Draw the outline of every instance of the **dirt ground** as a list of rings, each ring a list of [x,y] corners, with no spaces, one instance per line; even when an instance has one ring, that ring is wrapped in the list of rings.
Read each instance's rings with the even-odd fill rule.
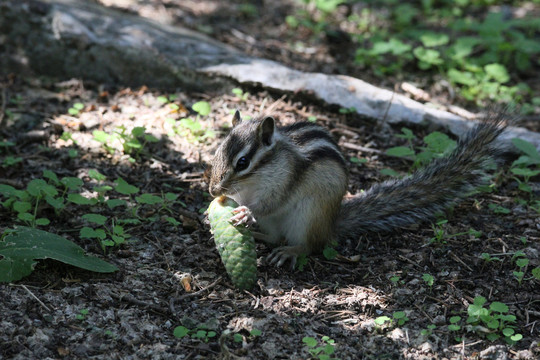
[[[532,278],[530,270],[540,265],[540,214],[515,199],[521,196],[516,183],[503,169],[494,175],[495,191],[476,194],[449,211],[443,240],[433,241],[437,230],[427,223],[397,234],[365,237],[338,246],[339,256],[331,261],[320,255],[310,257],[302,272],[270,266],[266,260],[270,248],[257,244],[258,282],[252,291],[234,290],[221,262],[203,213],[210,200],[205,170],[236,108],[249,117],[273,105],[275,116],[282,125],[314,117],[331,130],[348,159],[357,158],[362,162],[349,162],[351,195],[387,178],[379,171],[390,168],[405,175],[411,162],[384,155],[384,150],[405,143],[396,136],[402,129],[382,127],[373,122],[309,100],[249,89],[246,96],[211,92],[197,94],[142,87],[133,89],[77,79],[58,79],[1,75],[0,105],[3,115],[0,139],[16,144],[0,151],[0,182],[23,190],[31,179],[43,178],[43,170],[53,170],[58,177],[73,176],[84,180],[82,194],[94,198],[96,185],[112,185],[120,177],[147,194],[175,193],[180,196],[166,209],[151,205],[137,206],[134,200],[111,190],[106,196],[130,201],[128,208],[69,204],[58,215],[47,204],[38,210],[52,222],[42,229],[61,235],[121,269],[114,274],[97,274],[50,260],[40,261],[31,276],[12,284],[0,284],[0,358],[13,359],[150,359],[207,359],[230,358],[263,359],[325,359],[312,353],[302,339],[313,336],[322,347],[324,335],[335,342],[334,359],[540,359],[540,282]],[[502,339],[491,341],[486,338],[492,329],[466,327],[467,309],[478,295],[507,305],[516,319],[513,329],[524,337],[511,346]],[[104,251],[96,239],[82,239],[78,232],[86,224],[82,215],[95,212],[123,225],[130,237],[127,243]],[[215,2],[186,1],[181,5],[153,2],[130,5],[129,11],[172,19],[181,18],[195,28],[204,25],[203,6],[215,6]],[[93,131],[100,130],[110,134],[123,126],[129,131],[140,125],[160,141],[147,144],[133,162],[122,151],[121,143],[111,143],[111,152],[94,139]],[[215,138],[171,133],[171,119],[196,118],[191,106],[198,101],[209,101],[212,112],[199,120],[203,130],[215,130]],[[330,61],[305,61],[275,47],[281,61],[304,64],[305,70],[337,72]],[[529,260],[525,279],[519,283],[513,273],[517,269],[514,256],[520,250]],[[0,232],[19,224],[14,213],[0,206]],[[381,316],[392,316],[403,311],[407,319],[400,325],[397,319],[380,325],[374,321]],[[453,315],[462,317],[461,330],[452,331],[447,328]],[[212,19],[215,34],[232,19],[223,11],[223,22]],[[94,168],[107,177],[98,184],[88,174]],[[172,332],[180,324],[191,331],[179,339]],[[264,18],[270,25],[281,8],[276,5]],[[511,210],[506,214],[497,213],[488,207],[493,203]],[[77,102],[85,105],[76,115],[68,111]],[[420,139],[432,129],[412,129]],[[529,181],[538,197],[538,178]],[[252,46],[251,53],[272,57]],[[499,260],[482,260],[482,252]],[[192,290],[188,292],[182,280],[187,278]],[[9,156],[21,159],[6,166]],[[433,276],[433,284],[425,280],[425,273]],[[167,104],[161,97],[175,95]],[[268,32],[278,31],[280,26],[270,26]],[[169,215],[181,223],[174,226]],[[474,237],[469,229],[482,232]]]

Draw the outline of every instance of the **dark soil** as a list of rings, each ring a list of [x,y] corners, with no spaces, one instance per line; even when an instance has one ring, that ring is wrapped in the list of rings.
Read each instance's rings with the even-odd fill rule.
[[[0,182],[23,190],[31,179],[42,178],[43,170],[53,170],[59,177],[74,176],[85,181],[83,196],[97,197],[89,170],[96,169],[108,178],[100,185],[112,185],[120,177],[147,194],[177,193],[180,197],[168,210],[152,205],[136,206],[136,202],[112,190],[105,195],[130,201],[129,209],[69,204],[58,215],[46,204],[38,212],[52,221],[43,229],[63,236],[121,269],[113,274],[96,274],[50,260],[40,261],[31,275],[16,283],[0,285],[0,358],[133,359],[205,359],[209,358],[290,359],[317,358],[301,340],[308,335],[320,341],[324,335],[335,341],[335,359],[540,359],[540,281],[532,279],[531,270],[540,265],[540,215],[518,199],[525,197],[504,168],[494,175],[495,191],[475,194],[448,212],[442,240],[436,242],[434,227],[427,223],[397,234],[365,237],[338,246],[339,256],[331,261],[320,255],[310,257],[302,272],[270,266],[265,259],[271,249],[258,243],[258,282],[252,291],[235,291],[224,269],[202,213],[210,201],[205,170],[236,108],[250,117],[271,106],[281,125],[313,117],[331,130],[348,158],[366,159],[361,163],[350,162],[350,193],[356,193],[385,178],[379,171],[388,167],[405,175],[412,163],[383,155],[386,148],[406,144],[396,136],[400,131],[308,101],[253,90],[244,100],[231,94],[216,93],[194,94],[178,90],[173,105],[162,103],[157,97],[171,95],[157,89],[112,87],[74,79],[22,78],[12,74],[0,77],[0,125],[0,139],[15,142],[14,146],[0,150]],[[150,1],[131,6],[128,10],[190,24],[193,28],[212,25],[214,34],[243,21],[226,9],[228,2],[190,1],[175,3]],[[267,58],[274,51],[277,59],[309,71],[341,72],[334,59],[324,57],[329,48],[317,48],[315,59],[281,50],[277,21],[291,4],[276,1],[261,19],[270,35],[275,30],[276,45],[259,47],[261,32],[252,27],[245,30],[256,42],[229,40],[242,49]],[[467,309],[477,295],[506,304],[516,320],[512,327],[524,338],[510,346],[502,339],[487,341],[488,328],[466,327]],[[138,218],[138,223],[123,225],[130,238],[127,244],[102,250],[98,240],[81,238],[78,231],[88,224],[80,217],[88,213],[99,213],[116,222]],[[121,150],[121,143],[112,143],[112,154],[92,137],[95,129],[111,133],[123,125],[128,130],[141,125],[160,142],[147,144],[133,163]],[[170,135],[169,118],[196,117],[190,106],[201,99],[210,102],[213,112],[200,120],[204,129],[216,129],[216,138]],[[21,224],[12,211],[0,206],[0,232]],[[521,284],[512,273],[518,270],[514,255],[520,250],[530,260]],[[404,311],[409,321],[377,325],[374,320],[382,315],[392,317],[396,311]],[[462,316],[460,331],[449,331],[450,317]],[[68,115],[68,109],[77,101],[86,105],[79,115]],[[193,331],[179,339],[172,333],[179,324]],[[493,203],[511,210],[502,215],[488,208]],[[540,184],[533,178],[530,183],[537,197]],[[13,165],[4,163],[9,156],[21,159]],[[427,132],[421,128],[412,130],[421,139]],[[423,279],[424,273],[434,277],[432,286]],[[182,224],[174,227],[166,218],[171,216]],[[224,30],[221,39],[238,36]],[[429,335],[421,333],[431,325],[436,325]],[[469,234],[470,228],[481,232],[480,237]],[[482,260],[482,252],[498,260]],[[260,336],[249,335],[255,329],[262,331]],[[73,138],[61,137],[67,131]]]

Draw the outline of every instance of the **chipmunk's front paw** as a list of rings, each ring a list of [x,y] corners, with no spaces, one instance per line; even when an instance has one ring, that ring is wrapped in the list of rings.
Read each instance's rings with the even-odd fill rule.
[[[295,246],[285,246],[279,247],[274,249],[267,258],[270,264],[277,265],[275,266],[280,267],[288,261],[290,260],[290,269],[294,270],[297,261],[297,257],[302,253],[304,253],[303,249]]]
[[[249,227],[256,223],[256,219],[254,218],[252,213],[250,209],[248,207],[244,206],[240,206],[236,208],[231,212],[235,215],[230,218],[230,220],[234,226],[244,225],[247,227]]]

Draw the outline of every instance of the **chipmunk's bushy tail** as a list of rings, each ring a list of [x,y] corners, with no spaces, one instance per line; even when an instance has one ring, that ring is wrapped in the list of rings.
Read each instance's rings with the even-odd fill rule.
[[[355,237],[368,232],[388,232],[417,223],[432,220],[437,214],[442,212],[458,200],[466,196],[485,179],[485,170],[491,159],[499,159],[504,151],[501,147],[495,145],[494,141],[505,128],[505,113],[501,112],[497,114],[491,114],[488,118],[471,129],[463,138],[459,140],[456,148],[446,157],[435,159],[425,167],[402,179],[394,179],[375,185],[363,193],[348,200],[344,200],[337,223],[338,238],[344,238]]]

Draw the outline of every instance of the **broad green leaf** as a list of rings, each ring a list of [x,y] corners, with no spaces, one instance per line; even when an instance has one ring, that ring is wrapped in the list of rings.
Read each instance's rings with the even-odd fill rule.
[[[379,316],[381,317],[377,317],[374,321],[377,325],[382,325],[386,322],[392,320],[387,316]]]
[[[104,230],[102,229],[95,229],[88,227],[83,227],[80,231],[80,236],[83,238],[95,238],[100,239],[102,240],[106,238],[106,234]]]
[[[95,140],[102,143],[106,143],[113,137],[103,131],[99,130],[96,130],[92,132],[94,139]]]
[[[160,204],[164,201],[163,200],[161,197],[150,194],[143,194],[141,195],[136,197],[136,201],[139,203],[143,204],[147,204],[151,205],[156,204]]]
[[[469,86],[472,86],[478,83],[478,80],[474,77],[473,73],[466,71],[462,72],[457,70],[453,68],[452,68],[448,70],[448,75],[449,79],[455,83],[461,84]]]
[[[522,339],[523,338],[522,334],[516,334],[510,337],[511,340],[516,342]]]
[[[129,195],[134,194],[139,192],[139,188],[129,184],[124,180],[122,178],[118,178],[116,181],[117,184],[114,189],[119,193],[125,195]]]
[[[61,183],[64,184],[65,187],[71,190],[75,190],[79,188],[84,184],[82,180],[76,177],[65,177],[61,179]]]
[[[420,39],[422,43],[425,47],[432,47],[444,45],[448,44],[449,40],[449,36],[445,34],[439,33],[430,33],[432,32],[424,34],[420,37]]]
[[[386,150],[386,153],[391,156],[404,157],[410,156],[414,156],[415,154],[413,150],[408,147],[400,146],[396,147],[393,147]]]
[[[19,213],[25,213],[29,211],[32,207],[31,203],[22,201],[17,201],[13,203],[13,210],[14,210]]]
[[[4,257],[0,261],[0,282],[10,282],[19,280],[28,275],[32,272],[36,264],[36,260],[49,258],[91,271],[104,273],[118,271],[117,267],[93,256],[86,256],[82,248],[70,241],[58,235],[37,229],[25,227],[18,227],[7,235],[0,243],[0,255]]]
[[[317,340],[312,337],[304,337],[302,340],[303,343],[307,346],[311,348],[317,346]]]
[[[91,169],[88,171],[88,175],[90,178],[100,182],[106,180],[106,176],[102,174],[97,170],[95,169]]]
[[[82,216],[82,218],[89,222],[94,223],[99,225],[103,225],[106,223],[107,219],[108,218],[104,216],[99,214],[86,214]]]
[[[497,63],[492,63],[494,64],[489,64],[484,66],[484,69],[487,75],[499,83],[504,83],[510,80],[510,77],[507,70],[505,66]]]
[[[199,101],[192,105],[193,110],[202,116],[207,116],[209,113],[210,115],[211,108],[209,103],[205,101]]]
[[[106,201],[107,206],[111,209],[113,209],[118,206],[124,206],[126,205],[126,201],[121,199],[110,199]]]
[[[70,194],[68,194],[67,200],[74,203],[78,205],[93,205],[97,203],[97,199],[93,198],[89,198],[91,199],[85,197],[80,194],[74,193]]]
[[[58,210],[62,209],[64,206],[64,200],[62,197],[54,198],[50,196],[46,196],[45,199],[47,203],[55,209]]]
[[[30,181],[27,186],[27,190],[29,194],[35,197],[47,195],[55,197],[58,193],[58,192],[54,186],[48,184],[42,179],[35,179],[31,181]]]
[[[145,133],[146,129],[145,127],[134,127],[132,130],[131,134],[135,137],[137,137],[141,136]]]
[[[73,108],[77,110],[81,110],[85,108],[83,107],[85,107],[83,103],[78,102],[73,104]]]
[[[56,185],[60,184],[59,183],[59,181],[57,175],[53,172],[49,170],[43,170],[43,177],[48,179]]]
[[[37,218],[35,222],[37,226],[38,225],[41,226],[45,226],[49,224],[50,224],[50,220],[46,218],[38,218],[38,220]]]
[[[504,328],[502,331],[503,335],[508,336],[506,337],[511,336],[515,333],[514,329],[510,328]]]
[[[511,140],[514,146],[516,147],[528,156],[533,159],[537,161],[540,161],[540,154],[536,148],[533,144],[529,142],[519,138],[514,138]]]
[[[178,326],[174,329],[173,334],[176,338],[181,338],[185,336],[189,333],[190,330],[187,328],[183,326]]]

